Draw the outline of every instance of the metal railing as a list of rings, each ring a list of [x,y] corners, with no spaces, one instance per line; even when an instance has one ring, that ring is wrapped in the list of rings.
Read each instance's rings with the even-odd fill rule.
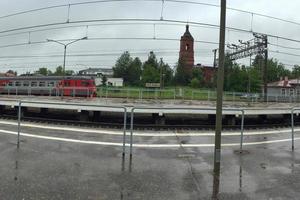
[[[69,107],[64,109],[68,109],[72,110],[76,108],[76,110],[80,110],[77,108],[81,108],[82,110],[97,111],[101,110],[100,111],[104,108],[115,109],[114,111],[109,111],[112,112],[116,112],[122,110],[124,114],[123,115],[123,144],[122,155],[125,156],[125,154],[126,148],[125,150],[126,142],[126,135],[127,115],[127,108],[124,106],[116,106],[96,105],[88,104],[88,105],[72,103],[48,102],[27,101],[23,101],[21,100],[17,102],[18,104],[18,123],[17,144],[17,148],[21,147],[20,146],[20,139],[22,111],[22,105],[25,106],[23,105],[30,104],[26,106],[28,107],[51,108],[50,104],[51,106],[56,105]],[[72,106],[74,107],[72,109],[71,106]],[[37,105],[42,105],[40,106]]]
[[[134,118],[134,114],[136,110],[143,110],[158,111],[156,112],[162,114],[164,113],[169,113],[163,111],[172,111],[185,110],[185,111],[189,110],[191,114],[203,114],[203,111],[211,111],[213,115],[214,114],[216,113],[216,109],[204,108],[174,108],[150,107],[152,108],[146,107],[134,107],[131,109],[130,120],[130,157],[132,157],[133,137],[133,132]],[[240,151],[244,150],[243,149],[243,141],[244,123],[244,119],[245,111],[241,109],[226,109],[228,108],[222,110],[228,113],[229,112],[238,112],[236,113],[230,113],[230,115],[236,114],[238,113],[242,115],[241,120],[241,126],[240,145]],[[226,115],[224,112],[223,115]]]
[[[3,101],[7,103],[2,105],[10,106],[18,108],[17,112],[18,118],[17,148],[20,148],[20,136],[22,124],[22,107],[50,108],[54,108],[52,107],[73,110],[102,111],[106,109],[112,112],[123,112],[123,130],[122,153],[125,157],[126,149],[126,142],[127,120],[127,112],[130,112],[130,135],[129,151],[131,158],[133,150],[134,123],[134,116],[138,111],[142,112],[151,113],[158,113],[161,115],[171,113],[176,113],[203,114],[215,114],[216,110],[213,108],[192,108],[188,107],[184,108],[174,108],[166,107],[168,108],[158,107],[132,107],[130,111],[127,108],[124,106],[92,105],[94,104],[85,105],[87,104],[68,103],[52,102],[30,101],[22,101],[14,99],[6,99],[4,100],[0,99],[0,102]],[[245,109],[231,109],[223,108],[223,115],[234,115],[237,117],[241,114],[241,123],[240,127],[241,131],[240,136],[240,151],[243,151],[244,133],[245,113]],[[291,116],[291,131],[292,151],[295,147],[295,133],[294,114],[298,115],[300,112],[300,108],[285,108]]]

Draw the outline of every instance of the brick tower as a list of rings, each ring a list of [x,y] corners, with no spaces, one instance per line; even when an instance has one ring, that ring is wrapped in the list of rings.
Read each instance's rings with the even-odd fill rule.
[[[186,25],[186,30],[184,34],[181,38],[180,43],[180,48],[179,59],[181,59],[184,64],[186,70],[190,72],[191,72],[194,65],[194,39],[189,31],[189,25]]]

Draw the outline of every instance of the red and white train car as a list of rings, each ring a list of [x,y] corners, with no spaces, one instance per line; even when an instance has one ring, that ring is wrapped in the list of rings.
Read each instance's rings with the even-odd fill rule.
[[[20,76],[16,77],[0,77],[0,94],[30,95],[36,95],[59,96],[68,96],[92,97],[96,96],[96,88],[94,79],[92,77],[78,76],[67,76],[63,78],[62,76]]]

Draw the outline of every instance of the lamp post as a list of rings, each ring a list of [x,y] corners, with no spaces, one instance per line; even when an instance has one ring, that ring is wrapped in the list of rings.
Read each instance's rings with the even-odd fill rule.
[[[66,43],[63,43],[59,41],[51,39],[47,39],[48,42],[54,42],[56,43],[64,46],[64,54],[63,69],[63,74],[62,89],[62,93],[61,95],[63,98],[64,94],[64,87],[65,81],[64,83],[65,77],[65,71],[66,55],[66,50],[68,45],[69,47],[69,45],[79,41],[82,40],[84,40],[88,38],[86,37],[82,37],[84,38],[77,39],[65,44]]]

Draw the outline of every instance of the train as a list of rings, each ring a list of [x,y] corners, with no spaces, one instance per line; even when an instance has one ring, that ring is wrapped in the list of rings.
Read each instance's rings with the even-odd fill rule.
[[[94,77],[80,76],[64,76],[66,77],[60,76],[18,76],[16,77],[0,77],[0,94],[15,95],[31,95],[54,96],[60,96],[83,97],[95,97],[97,89],[95,83]]]

